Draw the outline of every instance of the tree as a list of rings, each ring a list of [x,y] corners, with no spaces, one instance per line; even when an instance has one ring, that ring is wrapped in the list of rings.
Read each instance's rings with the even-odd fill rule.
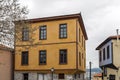
[[[0,44],[4,44],[10,46],[10,47],[14,47],[14,42],[16,37],[17,38],[18,37],[14,34],[17,32],[25,25],[27,24],[23,24],[26,22],[24,22],[27,17],[26,16],[28,13],[28,11],[26,7],[21,7],[19,2],[17,1],[19,0],[0,0]],[[18,21],[19,21],[19,27],[16,26],[15,28],[15,22]],[[15,38],[14,37],[15,35]]]

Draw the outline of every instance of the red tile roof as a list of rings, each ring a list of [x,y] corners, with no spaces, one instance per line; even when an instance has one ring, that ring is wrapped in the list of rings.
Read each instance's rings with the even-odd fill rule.
[[[98,73],[96,74],[92,75],[95,77],[102,77],[102,73]]]
[[[13,49],[9,47],[2,44],[0,44],[0,50],[6,50],[13,51]]]

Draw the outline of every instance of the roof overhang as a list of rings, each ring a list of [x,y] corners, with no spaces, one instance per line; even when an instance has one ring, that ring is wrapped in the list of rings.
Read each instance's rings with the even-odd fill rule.
[[[77,13],[79,14],[72,14],[68,15],[56,16],[51,17],[37,18],[25,20],[31,23],[43,22],[50,21],[62,20],[69,19],[78,19],[79,22],[81,26],[81,28],[83,32],[85,39],[86,40],[88,40],[88,38],[85,27],[83,21],[81,14],[82,13]]]
[[[108,41],[115,39],[113,40],[117,40],[117,36],[111,36],[109,37],[100,44],[96,49],[97,50],[98,50],[108,42],[110,42]],[[119,38],[120,40],[120,36],[119,34]]]

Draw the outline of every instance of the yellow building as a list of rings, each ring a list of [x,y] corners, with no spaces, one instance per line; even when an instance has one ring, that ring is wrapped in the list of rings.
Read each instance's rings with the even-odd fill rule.
[[[21,32],[21,36],[22,40],[16,40],[15,45],[16,45],[15,52],[16,50],[15,59],[15,80],[48,80],[55,79],[53,80],[65,79],[69,80],[74,78],[78,79],[85,72],[86,66],[85,68],[86,62],[86,45],[85,41],[88,39],[84,25],[81,15],[82,14],[70,14],[72,15],[68,15],[49,17],[33,19],[29,19],[30,24],[29,28],[23,28]],[[34,31],[31,35],[30,32],[31,30],[35,30]],[[32,46],[31,43],[31,37],[32,39]],[[29,36],[33,35],[32,36],[32,37]]]

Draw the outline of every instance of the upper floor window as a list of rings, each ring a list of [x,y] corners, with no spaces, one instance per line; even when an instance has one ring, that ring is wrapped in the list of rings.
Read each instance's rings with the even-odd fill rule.
[[[99,52],[99,59],[100,63],[102,59],[102,55],[100,50]]]
[[[84,39],[82,35],[82,46],[84,46]]]
[[[29,39],[29,29],[27,28],[23,28],[22,31],[22,40],[24,41],[28,41]]]
[[[39,39],[41,40],[45,40],[47,37],[47,33],[46,26],[40,26],[39,33]]]
[[[84,42],[84,49],[85,51],[86,44],[85,39]]]
[[[46,64],[46,50],[41,50],[39,53],[39,64]]]
[[[60,24],[59,29],[59,38],[67,38],[67,24]]]
[[[83,52],[82,54],[82,60],[84,57]]]
[[[59,56],[59,63],[62,64],[67,64],[67,49],[62,49],[61,51],[60,49]]]
[[[107,48],[107,59],[111,58],[110,57],[110,51],[108,50],[110,50],[108,45]]]
[[[103,59],[104,61],[106,57],[105,52],[105,47],[103,50]]]
[[[28,65],[28,51],[23,51],[22,54],[22,60],[21,58],[22,62],[21,60],[22,64],[23,65]]]
[[[81,38],[80,31],[80,27],[79,30],[79,43],[80,41],[80,36]]]

